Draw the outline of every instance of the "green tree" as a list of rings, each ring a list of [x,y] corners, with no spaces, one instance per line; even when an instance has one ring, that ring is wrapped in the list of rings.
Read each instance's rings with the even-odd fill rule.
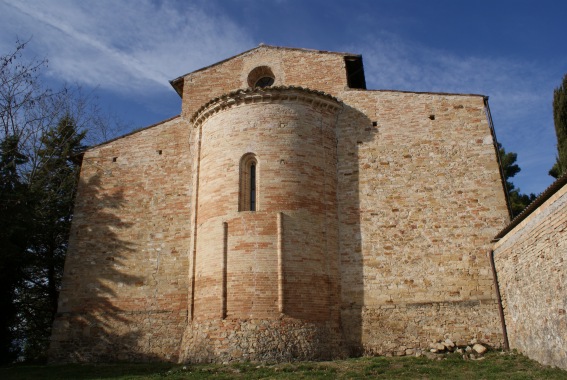
[[[18,171],[19,167],[27,162],[27,158],[18,151],[18,137],[11,135],[5,137],[0,144],[0,280],[0,341],[0,363],[8,363],[16,359],[19,354],[18,347],[15,343],[18,337],[15,327],[18,311],[15,300],[18,288],[21,284],[25,250],[27,246],[27,230],[29,210],[27,206],[28,198],[27,187],[21,181]]]
[[[562,85],[554,90],[553,105],[553,112],[555,129],[558,143],[557,142],[558,155],[556,159],[556,163],[548,173],[555,178],[558,178],[562,175],[567,172],[567,73],[563,79]]]
[[[505,178],[509,201],[512,213],[512,218],[518,215],[537,197],[533,193],[528,195],[520,193],[520,189],[515,187],[515,186],[509,179],[515,176],[522,169],[516,164],[517,154],[513,152],[506,152],[500,143],[498,143],[498,150],[503,173]]]
[[[13,52],[0,57],[0,287],[0,362],[10,362],[15,360],[36,361],[45,358],[53,318],[57,308],[57,301],[65,254],[67,246],[79,168],[68,159],[81,150],[85,132],[89,131],[88,143],[95,144],[116,134],[118,125],[110,118],[102,114],[92,93],[85,96],[80,89],[63,88],[54,92],[42,84],[40,74],[47,61],[22,61],[22,53],[28,42],[17,42]]]
[[[27,361],[43,361],[48,348],[51,326],[57,310],[57,303],[73,212],[73,207],[80,167],[71,158],[84,149],[82,142],[85,136],[86,131],[78,131],[75,121],[70,115],[65,115],[54,128],[46,132],[42,137],[41,149],[37,152],[38,166],[29,180],[30,195],[33,202],[32,215],[33,219],[29,227],[30,239],[26,252],[27,258],[22,289],[19,293],[20,329],[25,337],[23,353]]]
[[[0,337],[0,357],[2,362],[9,362],[20,358],[22,343],[25,339],[19,328],[21,320],[21,311],[19,300],[24,282],[24,274],[27,264],[27,250],[29,245],[30,227],[32,223],[32,200],[29,187],[29,174],[34,164],[34,152],[42,132],[43,126],[56,111],[53,107],[49,113],[39,112],[49,102],[53,94],[41,86],[38,77],[41,68],[46,64],[46,60],[40,61],[22,62],[22,53],[28,43],[17,41],[14,49],[11,53],[0,56],[0,140],[1,144],[0,175],[0,289],[2,308],[0,320],[2,333]]]

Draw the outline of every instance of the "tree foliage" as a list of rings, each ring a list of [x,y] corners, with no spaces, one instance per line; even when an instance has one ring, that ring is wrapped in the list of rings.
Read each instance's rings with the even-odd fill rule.
[[[517,154],[513,152],[506,152],[499,142],[498,149],[502,169],[506,183],[506,186],[513,218],[518,215],[536,198],[536,195],[532,193],[528,195],[520,193],[520,189],[515,187],[515,186],[509,179],[513,177],[522,170],[516,163]]]
[[[15,330],[17,310],[15,302],[17,291],[22,282],[22,274],[25,266],[23,254],[27,245],[27,227],[29,222],[28,195],[27,187],[21,181],[18,171],[19,166],[25,164],[27,160],[25,156],[20,153],[18,149],[19,142],[17,136],[7,136],[0,142],[0,245],[1,249],[0,264],[0,315],[0,363],[10,362],[16,359],[19,354],[18,347],[12,344],[17,338],[17,334]]]
[[[29,361],[39,361],[43,359],[48,345],[52,322],[57,311],[58,296],[73,212],[73,205],[79,174],[79,166],[70,159],[83,149],[82,141],[85,137],[86,131],[79,132],[71,115],[65,115],[55,127],[42,136],[41,148],[37,153],[39,164],[29,182],[30,196],[32,200],[32,211],[33,219],[30,224],[31,230],[26,252],[27,260],[19,300],[20,320],[27,322],[19,327],[25,337],[23,348],[24,357]]]
[[[555,164],[549,172],[549,174],[555,178],[558,178],[562,175],[567,172],[567,73],[563,79],[562,85],[554,90],[553,103],[553,112],[555,129],[558,143],[557,142],[558,155]]]
[[[70,159],[82,151],[87,129],[93,132],[94,139],[112,137],[109,119],[103,116],[91,97],[84,95],[79,88],[53,91],[43,86],[40,80],[41,69],[47,64],[46,60],[24,61],[21,55],[28,42],[17,42],[13,52],[0,57],[0,308],[0,364],[16,360],[41,361],[46,357],[52,322],[57,309],[57,301],[73,210],[73,204],[80,168]]]

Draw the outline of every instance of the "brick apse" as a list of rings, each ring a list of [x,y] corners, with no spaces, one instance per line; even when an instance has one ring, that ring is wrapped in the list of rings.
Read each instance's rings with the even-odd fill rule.
[[[52,361],[148,360],[201,361],[323,359],[362,354],[400,354],[409,349],[428,349],[430,342],[449,337],[458,343],[476,339],[500,347],[503,337],[489,256],[492,239],[509,221],[486,96],[479,95],[367,90],[361,55],[262,46],[170,81],[182,100],[181,115],[91,148],[84,153],[71,237],[50,351]]]

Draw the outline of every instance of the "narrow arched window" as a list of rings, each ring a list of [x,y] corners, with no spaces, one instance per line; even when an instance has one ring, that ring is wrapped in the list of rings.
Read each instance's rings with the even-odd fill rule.
[[[254,163],[250,165],[250,211],[256,211],[256,166]]]
[[[252,153],[247,153],[242,158],[240,164],[240,178],[239,201],[239,211],[256,211],[258,208],[258,162],[255,155]]]

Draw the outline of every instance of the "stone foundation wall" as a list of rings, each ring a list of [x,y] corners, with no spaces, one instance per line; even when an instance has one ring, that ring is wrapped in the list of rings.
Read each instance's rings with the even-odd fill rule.
[[[266,320],[244,319],[230,319],[198,322],[192,321],[185,333],[180,356],[181,361],[196,362],[218,362],[249,361],[276,362],[295,360],[326,360],[344,356],[340,344],[338,325],[331,323],[311,323],[291,318],[283,317],[279,319]]]
[[[500,320],[494,310],[498,308],[495,300],[481,301],[471,301],[425,303],[417,304],[388,304],[380,306],[347,309],[343,310],[343,333],[345,346],[350,348],[351,354],[361,355],[393,355],[400,356],[419,350],[428,351],[431,343],[450,339],[459,346],[464,346],[473,339],[496,346],[501,346],[502,334],[494,326],[500,326]],[[361,332],[357,333],[357,319],[361,322]],[[354,340],[358,335],[360,335],[360,341]]]
[[[127,361],[143,362],[148,361],[166,361],[177,362],[180,337],[185,328],[187,319],[185,311],[172,311],[171,309],[155,310],[121,311],[108,305],[105,312],[86,311],[81,313],[59,313],[53,327],[52,343],[50,349],[50,361],[59,363],[66,362],[104,362]]]
[[[545,364],[567,369],[567,206],[567,185],[563,185],[557,192],[518,225],[499,240],[494,247],[494,258],[497,271],[510,347],[519,351],[531,358]]]

